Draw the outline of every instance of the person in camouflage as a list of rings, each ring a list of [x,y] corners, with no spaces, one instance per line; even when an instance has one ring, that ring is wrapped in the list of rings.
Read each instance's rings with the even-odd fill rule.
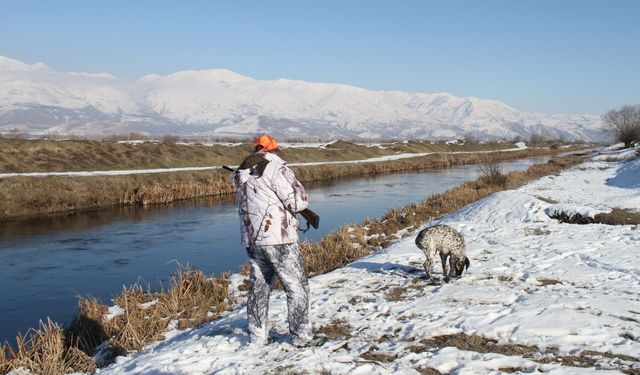
[[[280,281],[287,296],[288,322],[294,345],[304,347],[313,337],[309,311],[309,292],[308,279],[304,270],[297,242],[299,225],[296,214],[308,207],[308,197],[304,188],[283,160],[275,154],[279,149],[275,140],[266,134],[257,138],[255,144],[255,153],[247,157],[233,175],[233,181],[235,185],[241,225],[242,243],[249,257],[251,286],[248,292],[247,312],[249,333],[251,342],[259,344],[267,344],[269,339],[268,318],[269,297],[277,276]]]

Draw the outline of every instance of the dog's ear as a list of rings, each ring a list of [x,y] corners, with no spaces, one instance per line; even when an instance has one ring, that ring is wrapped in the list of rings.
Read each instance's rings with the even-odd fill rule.
[[[465,270],[469,270],[468,269],[470,265],[470,262],[468,258],[469,257],[465,257],[464,263],[465,265]]]

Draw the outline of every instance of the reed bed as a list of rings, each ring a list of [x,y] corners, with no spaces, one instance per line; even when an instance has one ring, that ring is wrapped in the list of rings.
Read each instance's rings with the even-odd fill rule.
[[[228,275],[212,278],[188,267],[178,269],[168,289],[155,292],[147,291],[139,284],[124,288],[122,293],[113,300],[123,313],[109,317],[107,307],[94,298],[88,297],[79,299],[80,312],[65,331],[51,321],[26,335],[17,337],[15,348],[5,342],[0,353],[0,370],[3,374],[21,367],[37,374],[59,374],[71,372],[91,372],[98,366],[106,365],[114,356],[139,350],[151,343],[162,338],[167,329],[193,327],[218,318],[231,307],[229,291],[230,280]],[[368,220],[363,224],[349,224],[335,230],[316,243],[302,242],[301,249],[304,265],[310,276],[326,273],[344,266],[366,255],[379,250],[392,241],[399,238],[399,230],[405,236],[418,229],[426,222],[440,217],[500,190],[510,189],[546,175],[556,173],[581,161],[579,157],[571,156],[552,160],[545,164],[531,166],[527,171],[507,173],[505,184],[488,183],[482,176],[478,179],[429,197],[416,204],[411,204],[399,209],[391,209],[381,218]]]
[[[39,329],[30,331],[24,336],[18,334],[15,349],[5,342],[0,353],[0,373],[5,374],[12,370],[21,368],[36,374],[55,375],[77,372],[92,372],[96,369],[95,362],[80,349],[76,342],[67,338],[63,329],[57,324],[48,319],[46,323],[41,321]]]
[[[126,287],[113,301],[120,310],[121,314],[108,315],[108,307],[93,297],[80,297],[79,302],[79,312],[66,329],[49,320],[37,330],[30,330],[25,336],[17,335],[15,347],[5,342],[0,353],[0,373],[5,374],[13,369],[23,368],[37,374],[61,374],[73,372],[92,372],[99,366],[107,365],[115,356],[137,351],[149,344],[163,338],[163,333],[171,327],[182,329],[198,326],[206,322],[219,318],[223,312],[229,310],[229,276],[225,274],[218,277],[208,277],[201,272],[187,266],[178,268],[172,279],[168,289],[152,292],[137,284]]]

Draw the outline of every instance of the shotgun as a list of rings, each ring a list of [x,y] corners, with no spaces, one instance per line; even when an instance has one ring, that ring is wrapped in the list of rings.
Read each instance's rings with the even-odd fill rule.
[[[307,228],[301,231],[305,232],[311,228],[318,229],[319,225],[320,217],[316,213],[306,207],[303,211],[298,212],[305,220],[307,224]],[[230,172],[234,172],[237,170],[223,164],[222,168]]]

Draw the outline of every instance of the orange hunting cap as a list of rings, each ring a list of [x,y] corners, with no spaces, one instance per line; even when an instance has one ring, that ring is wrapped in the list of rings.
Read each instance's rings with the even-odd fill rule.
[[[262,135],[258,137],[257,137],[255,142],[255,146],[261,146],[263,150],[268,151],[272,151],[280,149],[274,138],[268,135]]]

